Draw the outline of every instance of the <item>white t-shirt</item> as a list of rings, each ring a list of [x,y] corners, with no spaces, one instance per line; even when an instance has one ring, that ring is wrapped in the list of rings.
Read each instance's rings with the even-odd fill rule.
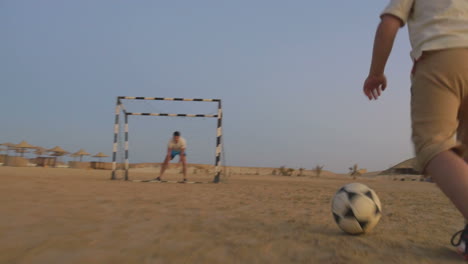
[[[170,139],[168,144],[168,148],[173,149],[171,150],[179,151],[183,149],[186,149],[186,140],[184,138],[180,137],[179,138],[178,142],[175,142],[173,138]]]
[[[409,36],[412,48],[411,56],[413,60],[416,60],[422,55],[423,51],[453,48],[468,47],[468,0],[391,0],[389,4],[381,14],[390,14],[397,17],[402,20],[403,24],[408,23]]]

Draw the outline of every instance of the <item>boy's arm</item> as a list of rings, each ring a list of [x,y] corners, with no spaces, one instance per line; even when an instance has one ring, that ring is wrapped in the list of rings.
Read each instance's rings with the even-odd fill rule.
[[[392,15],[383,15],[380,23],[377,29],[375,37],[374,44],[371,66],[370,69],[369,74],[364,84],[364,93],[370,99],[368,100],[377,99],[381,95],[381,91],[385,90],[387,83],[384,73],[385,67],[389,56],[391,52],[396,35],[399,29],[402,25],[402,20]]]

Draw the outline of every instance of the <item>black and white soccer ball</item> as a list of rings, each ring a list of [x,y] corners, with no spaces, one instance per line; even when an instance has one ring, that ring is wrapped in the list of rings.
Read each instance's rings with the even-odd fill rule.
[[[332,201],[332,212],[335,221],[340,228],[347,233],[354,235],[364,234],[371,231],[376,226],[380,219],[382,214],[382,209],[380,201],[375,192],[366,185],[358,183],[352,183],[344,186],[337,191]]]

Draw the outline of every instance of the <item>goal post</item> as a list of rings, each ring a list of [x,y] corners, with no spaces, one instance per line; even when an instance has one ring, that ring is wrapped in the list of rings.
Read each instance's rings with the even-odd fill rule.
[[[122,133],[120,128],[122,121],[120,115],[123,114],[124,118],[123,123],[124,129],[124,162],[123,167],[124,171],[124,180],[129,180],[129,143],[128,145],[129,137],[129,129],[128,116],[148,116],[171,117],[188,117],[217,118],[216,144],[215,159],[214,165],[215,169],[215,174],[213,180],[214,184],[220,182],[221,168],[222,138],[222,120],[223,116],[221,99],[179,98],[149,97],[138,97],[118,96],[115,111],[114,133],[113,138],[112,170],[111,176],[111,180],[117,180],[116,170],[117,172],[117,152],[122,143],[119,139],[120,133]],[[217,103],[217,114],[197,114],[153,113],[139,113],[127,111],[123,103],[123,100],[141,100],[164,101],[199,102],[206,102]]]

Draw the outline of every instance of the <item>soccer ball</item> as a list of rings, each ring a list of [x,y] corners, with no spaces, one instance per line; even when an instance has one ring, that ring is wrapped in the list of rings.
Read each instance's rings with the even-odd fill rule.
[[[345,232],[353,235],[357,235],[369,232],[374,228],[381,218],[382,210],[381,204],[379,199],[375,192],[364,184],[356,183],[352,183],[344,186],[337,191],[332,201],[332,211],[334,219],[338,226]]]

